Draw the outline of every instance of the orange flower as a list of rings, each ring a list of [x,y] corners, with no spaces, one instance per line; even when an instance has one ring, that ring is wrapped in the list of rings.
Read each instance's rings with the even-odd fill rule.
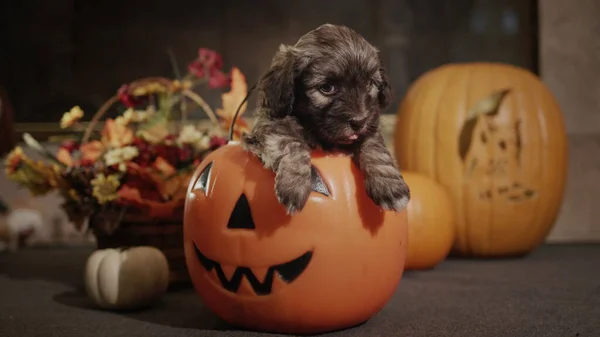
[[[134,136],[132,130],[123,125],[116,122],[112,119],[107,119],[103,130],[101,139],[103,144],[107,147],[111,147],[115,148],[124,146],[130,144],[133,140]]]

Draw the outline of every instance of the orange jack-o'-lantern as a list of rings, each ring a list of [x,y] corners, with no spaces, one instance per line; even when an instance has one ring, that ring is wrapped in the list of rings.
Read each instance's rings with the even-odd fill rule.
[[[381,309],[396,289],[403,272],[407,243],[407,212],[403,211],[399,213],[384,211],[369,200],[363,185],[363,176],[348,156],[317,153],[312,154],[313,174],[313,192],[303,210],[291,216],[287,215],[284,208],[277,201],[274,189],[274,173],[263,167],[259,160],[239,145],[230,143],[209,154],[199,166],[191,181],[185,206],[184,229],[184,246],[188,270],[196,290],[207,307],[224,320],[236,325],[255,330],[289,333],[315,333],[349,327],[365,321]]]

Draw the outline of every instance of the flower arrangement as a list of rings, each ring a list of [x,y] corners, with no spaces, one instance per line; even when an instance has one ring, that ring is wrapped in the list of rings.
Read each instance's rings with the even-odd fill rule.
[[[216,51],[201,48],[196,59],[189,64],[187,74],[182,78],[176,80],[159,77],[144,78],[121,86],[113,97],[106,101],[86,126],[81,121],[85,113],[78,105],[65,113],[60,121],[61,128],[73,130],[75,137],[61,142],[57,153],[52,153],[28,134],[23,135],[27,145],[43,155],[44,160],[34,160],[26,156],[20,146],[15,147],[7,157],[5,171],[8,178],[30,190],[33,195],[41,195],[56,190],[64,197],[63,207],[72,222],[80,229],[93,213],[106,216],[98,225],[107,234],[118,228],[119,220],[127,210],[151,217],[167,216],[183,205],[187,186],[196,166],[211,151],[227,143],[227,134],[231,127],[234,139],[239,138],[248,128],[246,121],[239,116],[231,126],[237,109],[241,115],[246,108],[247,83],[242,72],[234,66],[225,74],[221,57]],[[222,106],[214,111],[194,89],[204,85],[208,90],[230,88],[221,97]],[[194,104],[202,109],[212,121],[212,126],[202,128],[187,121],[190,108]],[[101,118],[113,107],[118,111],[116,117],[105,119],[103,127],[95,128]]]

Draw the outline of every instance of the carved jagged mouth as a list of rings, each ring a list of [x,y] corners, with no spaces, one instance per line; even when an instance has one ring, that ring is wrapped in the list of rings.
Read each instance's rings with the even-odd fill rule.
[[[288,284],[292,282],[303,273],[311,260],[312,256],[312,251],[307,252],[295,259],[283,264],[275,265],[269,267],[262,283],[259,279],[249,267],[238,266],[229,279],[224,272],[220,264],[217,262],[208,258],[202,254],[194,243],[194,248],[199,261],[206,271],[210,272],[214,269],[221,285],[225,289],[233,293],[237,292],[244,277],[246,278],[256,295],[262,296],[271,294],[274,277],[278,277],[283,281]]]

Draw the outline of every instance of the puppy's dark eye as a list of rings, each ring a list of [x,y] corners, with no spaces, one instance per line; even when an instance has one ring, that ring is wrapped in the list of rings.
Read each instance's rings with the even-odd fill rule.
[[[336,89],[336,88],[333,84],[329,83],[326,83],[319,86],[319,91],[324,94],[326,95],[330,95],[334,93]]]

